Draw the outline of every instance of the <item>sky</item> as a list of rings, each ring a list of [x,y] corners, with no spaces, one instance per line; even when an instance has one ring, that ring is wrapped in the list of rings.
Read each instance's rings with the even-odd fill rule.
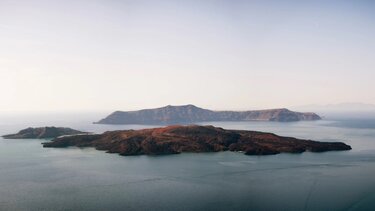
[[[375,2],[358,0],[346,1],[303,1],[185,0],[68,0],[64,1],[44,0],[0,0],[0,112],[41,111],[66,111],[127,110],[160,107],[166,105],[194,104],[198,106],[217,110],[230,109],[276,108],[312,104],[329,104],[347,102],[375,103]]]

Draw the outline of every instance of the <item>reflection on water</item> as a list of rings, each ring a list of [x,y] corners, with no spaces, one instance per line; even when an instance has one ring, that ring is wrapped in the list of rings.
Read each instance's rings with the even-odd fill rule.
[[[290,210],[371,210],[375,205],[375,130],[370,128],[341,127],[330,121],[312,122],[281,123],[263,122],[218,122],[204,123],[231,129],[258,130],[272,132],[282,135],[325,141],[344,141],[353,147],[353,151],[343,152],[288,154],[282,154],[270,156],[246,156],[240,153],[227,152],[213,153],[188,153],[164,156],[139,156],[123,157],[90,149],[69,148],[65,149],[42,148],[40,143],[46,140],[0,140],[0,210],[64,210],[68,209],[85,210],[156,210],[242,210],[246,209],[267,210],[283,209]],[[96,125],[86,123],[74,122],[64,124],[51,122],[47,125],[70,126],[76,129],[97,132],[122,129],[147,127],[138,125],[120,126]],[[14,132],[27,126],[46,126],[45,122],[32,125],[12,124],[2,123],[0,134]]]

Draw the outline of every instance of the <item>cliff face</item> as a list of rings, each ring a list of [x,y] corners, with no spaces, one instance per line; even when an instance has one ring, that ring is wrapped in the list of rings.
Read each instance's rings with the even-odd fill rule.
[[[174,154],[184,152],[213,152],[230,150],[231,151],[241,151],[248,155],[263,155],[276,154],[284,152],[293,153],[300,153],[306,151],[319,152],[335,150],[350,150],[352,147],[340,142],[320,142],[308,140],[303,140],[290,137],[284,137],[269,133],[252,131],[234,130],[226,130],[211,126],[202,126],[193,125],[189,126],[170,126],[162,128],[158,128],[139,130],[130,130],[106,132],[99,135],[85,135],[61,137],[55,139],[50,142],[43,143],[43,147],[66,147],[70,146],[85,147],[94,147],[99,150],[104,150],[110,153],[117,153],[121,155],[138,155],[147,154],[151,155],[166,154]]]
[[[240,112],[232,111],[214,111],[197,107],[193,105],[186,105],[184,106],[169,106],[153,109],[147,109],[136,111],[130,111],[126,112],[122,111],[117,111],[111,114],[107,117],[97,122],[99,124],[173,124],[188,123],[212,121],[278,121],[283,122],[307,120],[317,120],[321,119],[316,113],[303,113],[291,111],[287,109],[272,109],[266,110],[244,111]]]
[[[22,130],[15,134],[4,135],[3,138],[8,139],[39,139],[54,138],[65,135],[70,135],[85,134],[85,132],[83,132],[69,128],[59,127],[47,127],[31,128],[31,127]]]

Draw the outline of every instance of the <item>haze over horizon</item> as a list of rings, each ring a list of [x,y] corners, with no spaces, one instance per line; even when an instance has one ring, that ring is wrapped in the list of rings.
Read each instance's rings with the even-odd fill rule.
[[[0,87],[1,93],[0,112],[20,111],[133,110],[171,105],[193,104],[205,108],[219,110],[240,110],[258,108],[278,108],[314,104],[335,104],[345,102],[357,102],[375,104],[374,84],[375,72],[375,1],[271,1],[216,0],[198,1],[162,0],[120,1],[92,1],[0,0]]]

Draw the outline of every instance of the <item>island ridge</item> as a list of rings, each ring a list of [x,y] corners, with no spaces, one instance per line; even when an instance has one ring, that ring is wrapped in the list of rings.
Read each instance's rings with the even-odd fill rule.
[[[284,108],[276,109],[245,111],[216,111],[205,109],[189,104],[190,105],[174,106],[169,105],[164,107],[152,109],[145,109],[137,111],[118,111],[114,112],[105,118],[95,123],[98,124],[144,124],[157,125],[180,124],[215,121],[266,121],[289,122],[296,121],[319,120],[322,118],[315,113],[309,112],[304,113],[291,111]]]

